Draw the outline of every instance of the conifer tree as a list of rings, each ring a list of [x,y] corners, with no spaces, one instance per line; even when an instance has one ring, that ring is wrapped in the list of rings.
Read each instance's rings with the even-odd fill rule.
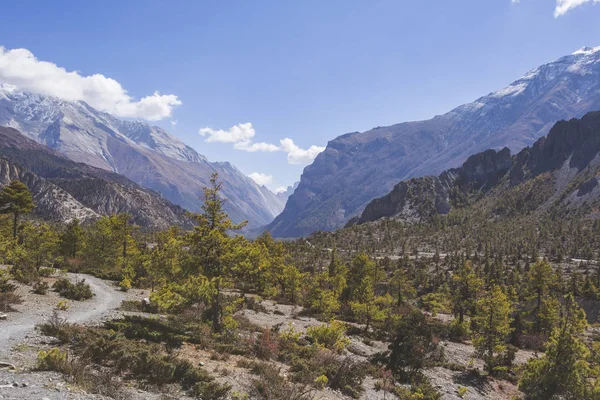
[[[572,399],[596,399],[599,394],[593,384],[594,380],[593,371],[588,362],[589,350],[581,338],[586,326],[585,313],[576,303],[572,295],[567,295],[561,307],[560,320],[558,325],[554,330],[546,346],[546,351],[543,357],[530,359],[526,365],[524,373],[519,385],[519,389],[524,392],[527,400],[541,400],[557,398]]]
[[[25,184],[15,179],[1,189],[0,194],[0,214],[13,214],[13,240],[16,240],[17,236],[17,229],[19,216],[31,212],[35,207],[31,193]]]
[[[473,345],[475,346],[476,352],[483,360],[487,371],[491,375],[497,373],[498,361],[503,355],[506,350],[506,342],[511,330],[511,314],[512,308],[507,296],[498,285],[494,285],[477,303],[477,310],[476,315],[472,318],[474,334]]]

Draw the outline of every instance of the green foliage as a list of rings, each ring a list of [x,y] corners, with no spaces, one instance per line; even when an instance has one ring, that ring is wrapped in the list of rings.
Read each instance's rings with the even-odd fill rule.
[[[17,234],[18,219],[20,215],[31,212],[35,207],[31,193],[25,184],[19,181],[15,180],[2,188],[0,192],[0,214],[13,214],[13,239],[16,240]]]
[[[132,340],[110,330],[72,326],[63,322],[52,322],[39,326],[40,330],[45,333],[51,333],[65,343],[69,343],[76,353],[86,357],[89,361],[109,370],[115,375],[119,375],[160,386],[177,383],[181,388],[197,398],[224,399],[229,391],[229,386],[217,383],[206,371],[194,366],[191,362],[177,358],[165,352],[159,344],[153,343],[146,344],[137,340]],[[52,357],[44,356],[44,360],[62,360],[62,355],[53,351]]]
[[[472,316],[474,311],[474,304],[482,288],[483,283],[480,277],[478,277],[473,268],[471,261],[467,260],[459,267],[453,276],[452,280],[453,284],[452,309],[456,317],[458,317],[458,324],[463,324],[465,315]]]
[[[47,351],[39,351],[37,359],[36,369],[41,370],[54,371],[61,372],[65,373],[69,371],[69,366],[68,357],[67,353],[55,347]]]
[[[425,315],[418,311],[414,311],[400,319],[394,338],[389,346],[389,350],[387,358],[387,365],[396,377],[405,382],[415,379],[422,369],[429,365],[440,357],[438,351],[437,341]]]
[[[346,325],[341,322],[333,320],[329,324],[325,324],[309,327],[307,330],[307,335],[310,340],[318,346],[322,346],[328,349],[340,352],[350,343],[349,339],[344,334],[346,330]]]
[[[78,281],[74,284],[66,278],[60,278],[52,286],[54,290],[58,292],[61,296],[71,300],[81,301],[89,299],[93,297],[93,293],[89,284],[85,283],[85,279]]]
[[[506,342],[511,330],[510,326],[512,307],[508,298],[499,286],[495,285],[477,302],[477,314],[473,317],[472,321],[474,337],[473,341],[477,354],[484,360],[486,369],[492,375],[500,371],[505,369],[501,362],[507,349]]]
[[[536,400],[556,398],[579,399],[596,399],[600,392],[595,384],[598,375],[591,367],[588,361],[590,354],[589,350],[582,340],[581,336],[587,324],[585,320],[585,313],[577,305],[572,296],[567,296],[561,307],[561,316],[558,325],[554,330],[546,346],[545,356],[528,360],[518,388],[525,393],[527,399]]]

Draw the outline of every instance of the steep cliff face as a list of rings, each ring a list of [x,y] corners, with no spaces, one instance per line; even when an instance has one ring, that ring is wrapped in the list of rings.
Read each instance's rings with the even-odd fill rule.
[[[201,206],[202,189],[209,184],[210,176],[216,172],[223,182],[222,194],[227,198],[226,209],[236,222],[248,219],[250,227],[260,227],[270,222],[282,211],[283,206],[275,194],[261,187],[229,163],[210,162],[204,157],[163,129],[138,121],[124,121],[97,110],[82,102],[70,102],[51,97],[20,92],[0,83],[0,124],[18,129],[32,139],[64,155],[71,160],[109,171],[119,173],[142,186],[161,193],[166,199],[191,211],[198,211]]]
[[[399,182],[390,193],[369,203],[355,223],[362,223],[388,217],[409,221],[419,221],[430,218],[436,214],[447,214],[452,209],[487,200],[498,213],[504,212],[502,201],[510,195],[512,190],[524,192],[531,191],[525,198],[527,204],[523,203],[520,207],[531,211],[554,203],[569,207],[573,207],[600,202],[600,112],[590,112],[582,118],[558,122],[550,131],[547,137],[543,137],[511,158],[510,151],[506,148],[498,152],[490,150],[469,157],[462,167],[446,171],[437,177],[428,176]],[[526,185],[542,177],[545,190],[533,189]]]
[[[25,169],[19,165],[8,160],[0,158],[0,186],[8,184],[14,180],[19,180],[26,184],[29,189],[32,193],[36,207],[33,214],[45,219],[56,221],[63,221],[67,222],[75,218],[77,218],[83,222],[90,221],[100,215],[82,204],[74,198],[66,191],[48,181]]]
[[[343,135],[328,143],[327,147],[304,172],[298,188],[290,198],[284,211],[268,227],[272,234],[281,237],[295,237],[305,235],[317,230],[333,230],[359,214],[371,200],[390,192],[398,181],[426,175],[437,174],[446,169],[460,166],[470,155],[489,149],[507,148],[514,152],[532,144],[535,140],[546,134],[556,121],[582,116],[586,113],[600,108],[600,48],[586,48],[534,69],[507,87],[426,121],[408,122],[386,127],[379,127],[363,133],[356,132]]]
[[[76,163],[25,137],[13,128],[0,128],[0,149],[1,173],[0,184],[6,184],[15,179],[23,181],[33,193],[37,207],[35,213],[44,219],[58,221],[66,221],[75,218],[85,221],[103,215],[126,212],[131,214],[135,223],[143,227],[163,229],[173,225],[187,227],[191,226],[191,222],[187,217],[184,209],[170,203],[157,193],[141,187],[121,175],[80,163]]]

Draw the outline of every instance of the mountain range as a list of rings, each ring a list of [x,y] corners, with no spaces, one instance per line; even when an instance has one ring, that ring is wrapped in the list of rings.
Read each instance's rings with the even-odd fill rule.
[[[144,122],[121,120],[91,107],[84,102],[71,102],[48,96],[21,92],[8,85],[0,85],[0,124],[17,129],[26,136],[62,154],[73,161],[120,174],[142,186],[160,193],[168,200],[190,211],[199,211],[201,203],[202,188],[208,184],[211,174],[218,173],[223,185],[222,193],[226,200],[226,210],[236,222],[249,220],[249,227],[260,227],[270,222],[282,211],[284,202],[268,189],[257,184],[228,162],[211,162],[162,128],[150,125]]]
[[[77,163],[54,151],[26,137],[13,128],[0,127],[0,184],[4,185],[13,180],[19,180],[25,183],[32,193],[36,206],[34,213],[45,220],[66,222],[76,218],[85,223],[102,215],[108,215],[116,213],[128,213],[132,215],[133,222],[144,228],[157,229],[165,229],[173,225],[191,227],[191,220],[187,217],[184,209],[169,202],[158,193],[143,187],[118,174],[81,163]]]
[[[362,133],[356,132],[343,135],[329,142],[326,148],[303,172],[299,186],[288,200],[284,210],[267,228],[276,237],[295,237],[307,235],[317,230],[333,230],[346,224],[350,219],[358,217],[370,201],[390,192],[398,182],[413,177],[438,174],[446,169],[459,166],[471,155],[489,149],[499,150],[505,147],[514,152],[528,146],[547,133],[556,121],[582,116],[587,112],[600,109],[600,47],[590,48],[586,47],[550,63],[535,68],[505,88],[426,121],[408,122],[385,127],[378,127]]]
[[[369,203],[359,218],[349,223],[362,223],[374,221],[387,217],[409,222],[425,222],[437,215],[450,213],[454,209],[467,208],[483,210],[486,217],[494,219],[511,214],[564,209],[571,213],[580,211],[582,216],[598,218],[600,214],[600,112],[590,112],[582,118],[557,122],[547,136],[539,139],[532,145],[511,156],[509,149],[490,150],[470,156],[461,167],[445,171],[438,176],[430,176],[415,178],[398,183],[390,193]]]

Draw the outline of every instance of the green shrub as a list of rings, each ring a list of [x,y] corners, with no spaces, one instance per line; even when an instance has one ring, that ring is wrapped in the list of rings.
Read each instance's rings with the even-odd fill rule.
[[[317,386],[323,382],[318,380],[323,376],[327,378],[327,386],[344,394],[357,399],[363,391],[362,384],[369,370],[369,364],[355,361],[348,357],[342,357],[335,353],[323,348],[317,348],[307,357],[297,357],[292,360],[290,371],[295,382]]]
[[[346,330],[346,326],[344,323],[337,321],[333,321],[329,324],[324,324],[316,326],[312,326],[307,329],[307,335],[310,340],[317,345],[340,352],[350,343],[349,339],[343,334]]]
[[[36,369],[40,370],[53,371],[64,373],[70,372],[70,367],[67,353],[63,351],[58,348],[53,348],[47,351],[39,351],[37,359]]]
[[[469,324],[466,320],[461,324],[458,319],[454,318],[449,325],[448,330],[449,339],[453,341],[457,341],[458,342],[466,340],[470,336],[471,332],[470,331]]]
[[[122,319],[117,319],[105,322],[105,327],[121,333],[128,339],[144,339],[156,343],[164,342],[170,347],[180,347],[184,341],[189,339],[182,330],[177,329],[167,321],[163,321],[157,318],[148,318],[137,316],[127,316]]]
[[[122,333],[110,329],[98,328],[88,328],[67,324],[55,314],[48,323],[39,326],[38,329],[43,333],[57,337],[63,343],[69,343],[72,347],[73,351],[83,359],[88,360],[101,368],[110,370],[114,376],[122,376],[159,386],[171,384],[179,384],[182,389],[199,398],[222,399],[229,390],[230,386],[217,383],[206,371],[195,366],[189,361],[180,359],[172,354],[166,353],[162,344],[143,342],[126,338]]]
[[[55,268],[40,268],[38,272],[40,277],[48,277],[54,274],[56,270]]]
[[[53,289],[59,293],[63,297],[73,300],[80,301],[89,299],[93,297],[93,293],[89,284],[85,283],[85,279],[79,281],[75,284],[71,283],[67,278],[61,278],[56,281],[53,285]]]

